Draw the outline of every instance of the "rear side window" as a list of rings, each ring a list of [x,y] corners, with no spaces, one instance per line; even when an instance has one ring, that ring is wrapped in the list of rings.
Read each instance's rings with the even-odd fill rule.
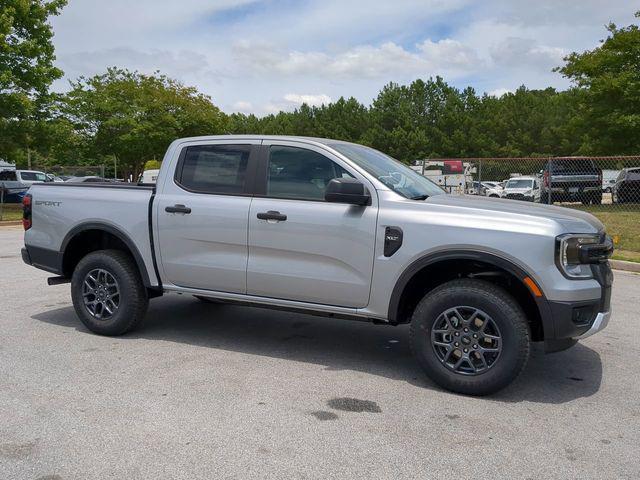
[[[22,180],[29,181],[39,181],[43,182],[46,181],[46,177],[44,173],[28,172],[20,172],[20,176]]]
[[[176,181],[187,190],[203,193],[224,194],[241,194],[245,192],[246,174],[251,149],[251,145],[205,145],[187,147],[183,159],[176,172]]]
[[[328,158],[314,151],[302,148],[283,146],[270,146],[267,186],[267,196],[282,198],[292,198],[304,200],[324,200],[326,187],[333,178],[354,178],[346,170]]]
[[[585,159],[569,159],[565,160],[555,160],[551,162],[551,167],[553,170],[553,172],[564,173],[591,173],[599,171],[593,162],[593,161]]]
[[[16,172],[14,171],[3,171],[5,172],[0,172],[0,181],[16,181],[17,177],[16,176]]]

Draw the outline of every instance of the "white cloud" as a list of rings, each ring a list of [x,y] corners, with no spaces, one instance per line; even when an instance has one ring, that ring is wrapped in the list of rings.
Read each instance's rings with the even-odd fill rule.
[[[435,42],[428,39],[416,46],[416,52],[411,52],[392,42],[386,42],[379,46],[363,45],[331,55],[323,52],[316,51],[304,52],[296,51],[286,52],[278,49],[272,45],[251,43],[246,41],[237,43],[233,48],[236,58],[250,71],[270,72],[287,75],[313,75],[325,77],[354,78],[378,78],[398,73],[403,76],[424,75],[428,76],[437,74],[448,73],[452,75],[471,71],[479,67],[481,63],[474,50],[454,40],[446,39]]]
[[[243,101],[238,101],[233,104],[233,110],[237,112],[246,113],[251,113],[254,109],[253,105],[251,102]]]
[[[70,79],[105,71],[110,65],[148,72],[156,69],[212,96],[214,102],[226,111],[265,113],[294,108],[301,103],[286,100],[286,95],[325,95],[331,99],[352,96],[367,104],[389,80],[402,83],[439,74],[456,87],[473,86],[480,92],[512,91],[523,84],[531,88],[567,88],[568,81],[552,71],[567,53],[595,47],[606,34],[604,27],[611,20],[622,26],[634,22],[633,9],[627,2],[604,0],[485,0],[395,0],[391,2],[364,0],[306,0],[302,2],[283,2],[267,0],[72,0],[53,21],[57,61]],[[55,89],[66,89],[65,79],[54,84]]]
[[[536,40],[532,39],[517,37],[507,37],[499,43],[492,46],[490,50],[490,54],[492,58],[497,64],[508,66],[533,65],[548,69],[561,64],[564,56],[568,53],[564,48],[554,47],[539,44]]]
[[[510,93],[513,91],[506,88],[497,88],[486,93],[490,96],[491,96],[499,98],[508,93]]]
[[[324,104],[328,104],[332,102],[331,97],[325,94],[300,94],[290,93],[283,96],[285,101],[296,105],[300,105],[305,103],[311,106],[320,106]]]

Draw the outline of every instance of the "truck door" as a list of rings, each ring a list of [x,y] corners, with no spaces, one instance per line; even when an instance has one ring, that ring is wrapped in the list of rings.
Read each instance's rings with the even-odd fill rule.
[[[377,198],[373,186],[322,148],[294,142],[265,140],[258,171],[256,193],[249,214],[249,259],[247,271],[247,294],[328,305],[358,308],[368,305],[373,265],[377,214]],[[355,177],[364,182],[372,194],[372,206],[361,206],[325,202],[324,193],[328,181],[337,177]]]
[[[260,141],[226,141],[194,143],[183,147],[179,154],[174,176],[165,178],[159,194],[154,202],[157,214],[157,236],[160,242],[156,249],[159,256],[163,280],[178,286],[246,294],[247,238],[247,227],[256,150]]]

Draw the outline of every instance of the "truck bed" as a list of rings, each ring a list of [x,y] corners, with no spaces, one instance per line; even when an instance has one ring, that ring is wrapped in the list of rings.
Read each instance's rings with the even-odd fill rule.
[[[153,186],[129,184],[93,183],[44,183],[32,185],[28,192],[32,197],[32,227],[25,232],[25,242],[35,264],[40,256],[48,257],[47,263],[62,266],[62,253],[66,244],[78,232],[88,230],[94,225],[106,226],[121,238],[135,246],[140,257],[135,259],[144,263],[151,285],[158,285],[159,281],[155,272],[153,247],[150,232],[150,210],[155,191]],[[61,257],[57,259],[53,258],[57,253]]]

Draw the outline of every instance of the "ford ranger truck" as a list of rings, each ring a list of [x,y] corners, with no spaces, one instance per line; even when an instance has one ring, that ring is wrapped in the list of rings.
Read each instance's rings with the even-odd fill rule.
[[[428,376],[441,387],[465,394],[488,395],[510,384],[525,367],[532,342],[544,342],[547,351],[562,350],[605,328],[609,320],[612,274],[608,260],[614,248],[601,223],[589,213],[552,206],[448,193],[407,166],[372,148],[330,139],[265,136],[212,136],[176,140],[168,148],[155,186],[124,184],[51,183],[33,184],[24,200],[24,262],[54,274],[49,283],[71,282],[72,301],[78,316],[87,328],[100,335],[120,335],[140,326],[150,299],[169,293],[189,294],[200,301],[225,302],[392,325],[409,324],[411,349]]]

